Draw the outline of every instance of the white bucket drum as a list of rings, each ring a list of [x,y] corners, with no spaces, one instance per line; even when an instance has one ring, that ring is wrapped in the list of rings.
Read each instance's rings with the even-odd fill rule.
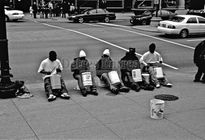
[[[92,86],[93,85],[92,81],[92,77],[91,72],[84,72],[83,74],[82,72],[82,77],[83,85],[86,86]]]
[[[133,69],[132,72],[132,77],[135,83],[136,82],[142,82],[142,80],[141,69]]]
[[[54,74],[50,76],[51,85],[52,89],[61,89],[61,76],[58,74]]]
[[[163,78],[164,77],[162,67],[155,67],[154,70],[156,74],[156,78]]]
[[[149,76],[151,76],[147,73],[143,73],[142,75],[146,82],[147,83],[149,84],[150,83],[150,79]]]
[[[108,73],[108,76],[111,82],[111,84],[121,83],[119,82],[121,82],[118,74],[117,71],[112,71]]]
[[[150,102],[150,117],[154,119],[163,119],[164,115],[164,111],[165,101],[157,99],[152,99]]]

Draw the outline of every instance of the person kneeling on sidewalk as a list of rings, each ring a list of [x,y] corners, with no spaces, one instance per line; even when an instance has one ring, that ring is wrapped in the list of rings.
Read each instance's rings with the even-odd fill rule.
[[[57,55],[55,51],[50,51],[49,54],[49,58],[46,59],[42,61],[38,70],[39,73],[43,74],[44,86],[46,94],[47,92],[48,97],[48,101],[52,101],[56,99],[56,96],[60,96],[62,98],[66,99],[70,99],[70,95],[69,95],[67,90],[63,79],[60,74],[62,72],[63,68],[61,63],[59,59],[57,59]]]
[[[120,92],[129,92],[129,88],[125,87],[118,75],[117,71],[113,71],[113,62],[110,56],[110,52],[109,49],[105,49],[101,58],[97,63],[96,66],[96,73],[97,75],[100,79],[101,80],[105,83],[107,88],[110,90],[111,90],[112,93],[117,94]]]
[[[120,61],[121,76],[122,80],[125,85],[126,86],[131,88],[131,89],[136,91],[137,92],[141,90],[139,89],[150,90],[154,90],[154,86],[151,85],[147,83],[145,79],[142,77],[141,73],[141,69],[139,60],[135,53],[135,48],[129,48],[129,52],[126,52],[126,54]]]
[[[74,61],[71,65],[71,70],[73,73],[73,77],[78,81],[78,85],[83,96],[86,97],[88,93],[90,93],[97,96],[98,95],[94,79],[93,80],[93,76],[91,72],[90,71],[90,66],[88,60],[86,58],[86,54],[82,49],[79,54],[79,57],[75,58],[74,57]]]

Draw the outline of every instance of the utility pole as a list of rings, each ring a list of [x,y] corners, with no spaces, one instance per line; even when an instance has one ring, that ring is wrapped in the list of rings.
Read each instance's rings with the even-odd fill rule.
[[[12,76],[9,71],[10,69],[9,62],[8,47],[8,43],[6,31],[5,13],[4,8],[5,0],[0,0],[0,65],[1,63],[0,68],[1,72],[0,79],[0,94],[2,97],[2,94],[8,94],[4,96],[7,96],[10,92],[11,90],[12,92],[14,88],[15,90],[15,86],[14,82],[11,82],[10,77],[12,77]]]

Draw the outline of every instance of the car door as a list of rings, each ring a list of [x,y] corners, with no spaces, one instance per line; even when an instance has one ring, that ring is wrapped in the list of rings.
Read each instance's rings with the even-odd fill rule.
[[[94,10],[91,10],[87,12],[85,20],[89,21],[93,21],[96,20],[96,9],[92,9]]]
[[[104,10],[102,9],[97,9],[97,18],[96,16],[97,20],[101,21],[105,19],[106,14]]]
[[[187,21],[186,23],[188,27],[188,29],[190,34],[195,34],[199,32],[200,32],[200,27],[197,21],[197,18],[195,17],[190,17]]]
[[[205,18],[199,17],[198,20],[200,28],[201,33],[205,33]]]

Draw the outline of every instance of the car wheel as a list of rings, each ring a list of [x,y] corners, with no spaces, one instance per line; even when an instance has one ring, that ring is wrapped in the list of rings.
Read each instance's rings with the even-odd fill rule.
[[[180,33],[180,37],[182,38],[186,38],[188,35],[188,30],[187,29],[183,29]]]
[[[105,17],[104,21],[105,23],[109,23],[110,21],[109,17]]]
[[[84,21],[84,20],[81,16],[78,20],[79,23],[83,23]]]
[[[143,25],[147,25],[147,24],[146,20],[142,20],[141,24]]]
[[[9,17],[7,16],[5,16],[5,20],[6,22],[9,21]]]

